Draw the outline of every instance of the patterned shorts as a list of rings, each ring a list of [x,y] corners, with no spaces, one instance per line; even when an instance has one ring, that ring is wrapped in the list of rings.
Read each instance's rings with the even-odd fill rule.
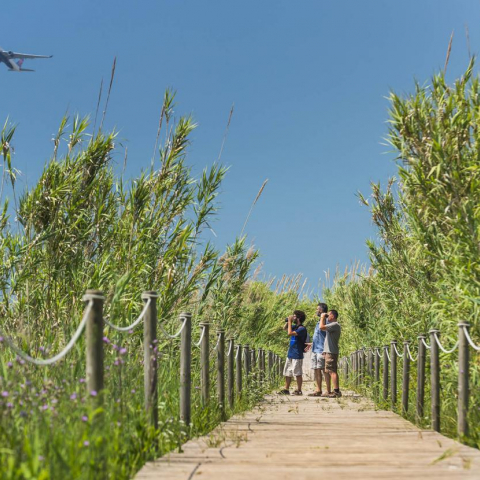
[[[316,353],[312,352],[311,355],[311,369],[316,369],[325,370],[325,354],[323,353]]]

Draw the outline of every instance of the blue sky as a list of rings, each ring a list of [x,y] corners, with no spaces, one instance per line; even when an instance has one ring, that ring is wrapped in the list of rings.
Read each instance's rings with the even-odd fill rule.
[[[480,51],[480,2],[471,0],[404,0],[400,2],[378,0],[296,1],[144,0],[140,2],[96,1],[68,2],[57,0],[31,2],[19,0],[2,6],[2,48],[21,52],[54,55],[53,59],[27,62],[24,67],[37,69],[35,73],[15,74],[0,65],[0,122],[8,118],[19,125],[15,140],[15,164],[22,172],[21,183],[34,184],[52,150],[51,138],[65,112],[94,115],[101,78],[108,82],[113,58],[117,56],[117,69],[106,122],[107,129],[116,128],[129,151],[128,175],[134,175],[150,164],[163,94],[166,87],[177,89],[177,114],[192,113],[199,126],[194,135],[189,160],[197,172],[217,159],[230,107],[236,105],[222,161],[231,167],[222,189],[221,210],[213,226],[217,236],[212,238],[221,250],[239,234],[251,204],[265,178],[270,180],[250,219],[247,230],[250,240],[260,249],[265,276],[303,272],[314,288],[325,270],[348,266],[356,260],[368,262],[365,240],[375,236],[368,210],[359,205],[355,192],[369,193],[369,181],[384,182],[395,173],[394,157],[382,143],[387,131],[388,103],[385,98],[392,89],[399,93],[412,91],[414,77],[424,84],[443,65],[451,31],[456,30],[447,77],[452,80],[466,69],[468,58],[465,25],[469,27],[472,54]],[[115,159],[121,164],[123,155],[120,149]]]

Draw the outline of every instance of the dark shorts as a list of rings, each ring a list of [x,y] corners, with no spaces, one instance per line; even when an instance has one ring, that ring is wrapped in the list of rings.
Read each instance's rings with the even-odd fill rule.
[[[338,362],[338,354],[326,353],[325,354],[325,371],[328,373],[335,373],[337,372]]]

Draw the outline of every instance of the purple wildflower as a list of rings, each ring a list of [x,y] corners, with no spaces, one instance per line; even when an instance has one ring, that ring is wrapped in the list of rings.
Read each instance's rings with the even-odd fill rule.
[[[13,404],[10,402],[8,402],[6,406],[8,407],[6,408],[13,408]]]
[[[104,336],[103,338],[103,342],[107,344],[111,343],[110,342],[110,339],[109,341],[108,337]]]
[[[48,409],[48,405],[45,404],[41,406],[40,409],[40,410],[44,411]]]
[[[9,393],[7,391],[3,391],[1,394],[2,397],[8,397],[9,395]]]
[[[93,390],[90,392],[90,394],[91,396],[96,397],[97,395],[97,391]]]
[[[127,353],[127,349],[124,347],[122,348],[121,348],[119,352],[121,356],[122,355],[125,355]]]
[[[132,395],[134,393],[136,393],[136,391],[137,390],[133,389],[131,391]]]
[[[90,444],[88,440],[85,440],[83,444],[85,447],[88,447]]]
[[[41,352],[45,352],[45,347],[41,346],[40,345],[39,349]]]
[[[83,422],[87,422],[88,421],[88,417],[85,415],[81,417],[81,418]]]
[[[79,383],[85,383],[85,379],[84,378],[80,378],[79,381]]]
[[[70,400],[76,400],[77,396],[77,395],[75,392],[70,395]]]
[[[133,330],[131,328],[128,332],[129,334],[133,334]]]
[[[43,461],[44,459],[45,458],[41,455],[39,455],[38,458],[39,461]]]
[[[0,336],[0,343],[4,341],[4,337],[2,336]]]
[[[12,368],[13,367],[13,363],[9,361],[7,364],[8,368]]]

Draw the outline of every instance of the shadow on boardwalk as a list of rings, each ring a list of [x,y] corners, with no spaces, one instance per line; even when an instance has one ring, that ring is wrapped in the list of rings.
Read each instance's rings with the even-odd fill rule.
[[[305,480],[329,477],[337,479],[399,479],[406,480],[431,478],[460,479],[480,479],[480,451],[460,444],[435,432],[422,430],[392,412],[377,410],[371,402],[355,394],[348,394],[340,399],[270,395],[252,411],[233,417],[206,436],[186,442],[181,453],[172,453],[146,465],[136,476],[136,480],[176,479],[235,480],[282,480],[286,479]],[[311,384],[306,384],[305,391],[311,390]]]

